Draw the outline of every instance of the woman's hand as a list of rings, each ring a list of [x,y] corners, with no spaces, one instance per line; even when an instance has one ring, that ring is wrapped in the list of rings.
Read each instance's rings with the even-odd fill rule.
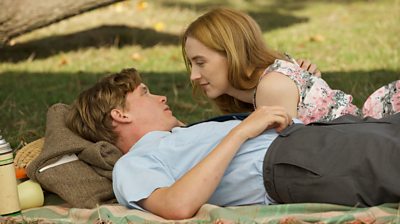
[[[321,77],[321,73],[318,69],[316,64],[312,64],[310,61],[302,59],[297,59],[299,60],[296,60],[299,65],[302,69],[307,71],[311,73],[313,75],[319,77]]]

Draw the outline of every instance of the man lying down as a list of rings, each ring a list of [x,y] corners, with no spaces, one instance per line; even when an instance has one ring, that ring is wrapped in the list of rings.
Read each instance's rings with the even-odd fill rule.
[[[143,84],[137,71],[132,68],[105,77],[90,88],[82,92],[72,106],[67,117],[68,127],[83,137],[94,142],[104,140],[116,145],[124,154],[115,165],[113,172],[113,189],[119,203],[131,208],[146,210],[167,219],[182,219],[192,217],[204,203],[208,203],[223,206],[258,204],[293,203],[330,203],[353,206],[373,206],[385,203],[400,201],[400,131],[400,113],[378,120],[345,116],[328,123],[316,123],[305,126],[296,122],[280,107],[263,107],[256,110],[243,120],[220,119],[202,122],[186,127],[174,116],[167,104],[167,97],[152,94],[147,86]]]

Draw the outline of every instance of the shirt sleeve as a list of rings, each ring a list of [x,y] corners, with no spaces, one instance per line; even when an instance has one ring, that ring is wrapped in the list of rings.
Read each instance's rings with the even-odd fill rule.
[[[140,155],[130,156],[130,152],[122,157],[115,165],[113,171],[113,188],[117,201],[121,204],[129,208],[134,208],[144,210],[137,203],[137,202],[150,196],[153,191],[159,188],[171,186],[175,181],[175,180],[169,171],[170,169],[154,156],[150,155]]]

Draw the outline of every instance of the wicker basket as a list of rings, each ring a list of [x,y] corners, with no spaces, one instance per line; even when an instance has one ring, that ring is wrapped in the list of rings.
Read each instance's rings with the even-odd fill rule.
[[[19,150],[17,152],[14,160],[14,164],[16,168],[26,168],[32,160],[33,160],[39,155],[42,150],[44,142],[44,137],[39,139],[38,139],[26,145]]]

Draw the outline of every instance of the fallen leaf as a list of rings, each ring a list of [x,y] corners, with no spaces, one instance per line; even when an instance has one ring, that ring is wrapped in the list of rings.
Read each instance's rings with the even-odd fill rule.
[[[138,53],[136,52],[131,55],[131,59],[135,61],[138,61],[142,59],[142,56]]]
[[[153,26],[155,30],[159,32],[164,30],[165,28],[165,24],[162,22],[158,22]]]
[[[116,12],[120,12],[124,11],[124,6],[122,2],[116,4],[115,3],[114,8]]]
[[[69,61],[65,58],[64,57],[62,58],[61,59],[59,63],[59,66],[63,66],[69,64]]]
[[[8,44],[10,46],[14,46],[17,42],[14,40],[10,40]]]
[[[142,11],[148,7],[148,5],[147,1],[138,1],[136,4],[136,10],[141,11]]]
[[[322,42],[326,39],[325,38],[324,36],[320,34],[316,34],[316,35],[310,37],[310,41],[313,42]]]

